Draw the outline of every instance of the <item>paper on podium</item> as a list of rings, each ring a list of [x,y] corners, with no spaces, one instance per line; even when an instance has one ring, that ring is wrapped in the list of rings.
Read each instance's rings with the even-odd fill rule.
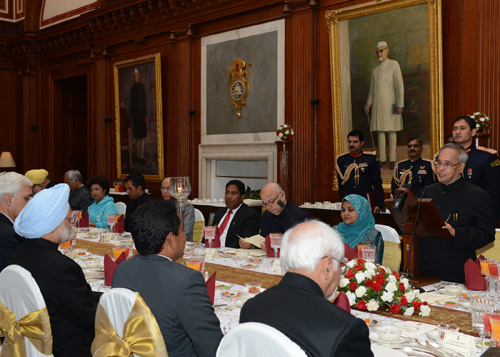
[[[254,235],[254,236],[246,238],[243,238],[239,236],[238,237],[246,242],[251,244],[257,247],[257,248],[261,248],[261,245],[265,245],[265,238],[260,235]]]

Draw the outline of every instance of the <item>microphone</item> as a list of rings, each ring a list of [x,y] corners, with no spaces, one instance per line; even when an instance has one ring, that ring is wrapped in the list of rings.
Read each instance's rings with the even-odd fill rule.
[[[403,208],[405,201],[408,196],[407,192],[400,192],[397,197],[394,203],[393,208],[395,210],[399,212],[401,212]],[[405,188],[410,189],[409,185],[407,184],[406,184],[402,187]]]
[[[413,230],[409,248],[407,261],[406,266],[406,273],[409,274],[409,262],[411,255],[414,240],[416,232],[417,224],[418,219],[422,200],[424,195],[426,191],[429,186],[426,186],[422,192],[420,196],[414,223],[413,228]]]
[[[291,214],[285,207],[285,205],[283,201],[279,200],[277,202],[280,207],[285,211],[286,211],[288,215],[292,221],[292,225],[293,227],[296,223],[295,220]]]

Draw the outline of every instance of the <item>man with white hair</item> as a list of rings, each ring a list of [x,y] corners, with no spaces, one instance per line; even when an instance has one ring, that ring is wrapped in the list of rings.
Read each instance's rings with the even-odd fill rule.
[[[281,269],[286,273],[280,283],[246,302],[241,311],[240,322],[260,322],[278,329],[301,347],[308,356],[373,356],[370,347],[369,332],[365,323],[333,304],[328,299],[335,291],[339,282],[341,273],[341,261],[344,256],[344,246],[339,235],[330,227],[321,221],[309,221],[300,224],[289,230],[284,235],[281,247]]]
[[[26,238],[25,242],[12,256],[10,263],[20,265],[31,273],[40,289],[48,310],[53,337],[53,355],[58,356],[91,356],[90,347],[95,336],[94,328],[97,305],[101,293],[93,292],[87,283],[81,267],[74,261],[57,250],[60,244],[71,240],[71,227],[74,222],[68,201],[69,187],[65,184],[60,184],[48,189],[42,190],[28,202],[15,221],[14,226],[16,233]]]
[[[368,116],[371,108],[371,131],[377,131],[378,135],[379,154],[380,164],[381,168],[386,162],[386,133],[388,134],[389,140],[389,150],[390,170],[394,169],[396,158],[396,151],[397,139],[396,132],[403,130],[402,116],[404,104],[404,83],[399,63],[395,60],[388,59],[389,47],[386,41],[382,41],[377,44],[375,54],[380,64],[372,70],[370,87],[367,101],[364,107],[366,113]]]
[[[4,172],[0,174],[0,272],[7,266],[10,259],[15,250],[24,242],[24,238],[16,234],[13,227],[16,218],[29,200],[33,197],[31,181],[26,177],[14,172]]]
[[[77,170],[68,170],[64,175],[63,180],[70,187],[69,203],[72,210],[79,210],[83,212],[86,212],[88,208],[94,201],[92,196],[83,183],[83,177],[81,173]]]

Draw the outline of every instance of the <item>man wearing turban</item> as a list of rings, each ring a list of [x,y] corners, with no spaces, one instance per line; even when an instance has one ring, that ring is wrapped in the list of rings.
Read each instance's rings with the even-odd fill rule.
[[[32,190],[32,184],[30,180],[24,176],[14,172],[4,172],[0,174],[0,272],[6,267],[12,255],[20,245],[24,242],[24,238],[15,233],[13,226],[15,220],[28,201],[33,197]]]
[[[44,169],[33,169],[26,172],[25,175],[33,184],[33,193],[35,194],[46,188],[50,188],[54,186],[55,184],[48,177],[49,172]]]
[[[28,270],[38,284],[48,309],[53,337],[53,355],[58,356],[91,356],[90,347],[95,336],[94,327],[97,304],[101,293],[93,292],[86,281],[81,267],[70,258],[58,251],[59,244],[69,241],[71,237],[71,227],[73,219],[68,201],[69,193],[69,186],[65,184],[58,184],[52,188],[42,190],[28,202],[15,221],[14,228],[17,234],[26,238],[25,242],[12,256],[9,264],[17,264]]]

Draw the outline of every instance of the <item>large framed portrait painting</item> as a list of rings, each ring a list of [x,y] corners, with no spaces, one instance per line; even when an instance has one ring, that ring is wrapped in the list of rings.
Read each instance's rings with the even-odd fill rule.
[[[419,137],[423,142],[423,158],[431,159],[443,143],[442,112],[442,64],[441,35],[441,4],[439,0],[394,0],[382,2],[372,2],[344,9],[328,11],[326,15],[329,34],[332,95],[333,139],[335,155],[347,152],[347,132],[356,129],[364,134],[364,151],[376,152],[380,161],[384,190],[389,192],[394,163],[408,158],[407,143],[410,138]],[[337,175],[334,174],[333,189],[338,190]]]
[[[118,178],[122,179],[131,173],[137,172],[143,174],[147,181],[162,181],[164,174],[163,155],[161,81],[160,54],[154,54],[114,63],[115,113],[117,172]]]

